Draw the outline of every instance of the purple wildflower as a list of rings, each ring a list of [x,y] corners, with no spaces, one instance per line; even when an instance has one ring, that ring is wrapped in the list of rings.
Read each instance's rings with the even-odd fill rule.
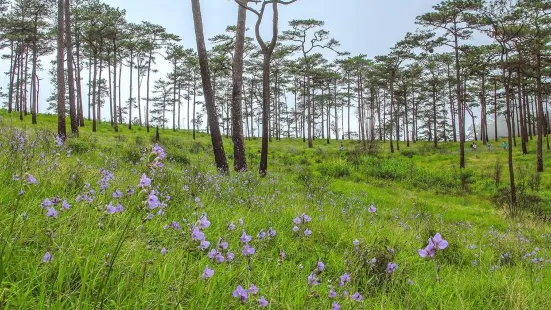
[[[244,289],[241,285],[238,285],[236,289],[232,292],[232,296],[235,298],[239,298],[242,304],[243,302],[243,305],[246,301],[248,297],[248,291]]]
[[[441,250],[445,249],[448,245],[448,241],[444,240],[441,235],[440,233],[437,233],[432,239],[435,247]]]
[[[236,225],[232,222],[228,225],[228,229],[233,231],[234,230],[236,229]]]
[[[211,223],[207,218],[207,214],[205,213],[204,212],[200,220],[199,221],[199,228],[204,229],[204,228],[208,228],[211,224]]]
[[[220,253],[216,253],[215,258],[214,256],[214,260],[218,263],[223,263],[225,260],[224,256]]]
[[[54,204],[50,201],[51,200],[47,198],[41,203],[41,207],[46,208],[50,207]]]
[[[276,231],[271,228],[273,227],[269,227],[268,231],[268,235],[273,238],[274,237],[276,236]]]
[[[419,249],[418,252],[419,255],[424,258],[427,257],[434,257],[435,254],[437,250],[441,250],[445,249],[448,245],[448,241],[444,240],[439,232],[433,237],[428,239],[428,244],[426,248],[424,249]]]
[[[69,210],[71,206],[69,204],[66,200],[63,200],[62,207],[64,210]]]
[[[318,260],[317,265],[317,270],[320,272],[324,271],[325,267],[325,264],[320,260]]]
[[[152,152],[156,155],[159,160],[166,158],[166,154],[163,148],[157,144],[155,144],[155,145]]]
[[[242,243],[246,243],[252,240],[252,238],[249,234],[248,236],[244,230],[243,230],[242,234],[240,238],[240,240]]]
[[[226,254],[227,261],[229,262],[233,260],[235,256],[232,252],[228,251]]]
[[[57,147],[61,147],[63,145],[63,141],[62,137],[58,135],[57,137],[56,135],[56,143]]]
[[[360,302],[363,300],[363,296],[358,292],[357,292],[352,295],[351,294],[351,299],[355,301]]]
[[[181,228],[180,223],[176,221],[172,221],[171,223],[171,227],[175,229],[176,230],[180,230]]]
[[[224,250],[228,248],[228,242],[224,241],[220,241],[222,242],[219,242],[219,247]]]
[[[124,207],[120,204],[118,204],[115,206],[116,212],[122,212],[124,211]]]
[[[115,207],[113,206],[111,202],[107,205],[106,210],[106,212],[109,214],[113,214],[117,212]]]
[[[160,251],[163,256],[167,254],[167,249],[163,247]]]
[[[26,182],[30,184],[37,184],[37,182],[36,178],[32,175],[29,174],[26,179]]]
[[[256,251],[254,247],[251,247],[247,244],[245,244],[245,245],[242,252],[244,256],[250,256],[254,254],[255,254]]]
[[[360,243],[358,239],[356,239],[353,241],[353,245],[357,247],[357,245],[358,247]]]
[[[141,188],[151,187],[151,179],[148,178],[145,173],[143,173],[140,180],[138,187]]]
[[[207,253],[208,258],[213,259],[218,252],[217,253],[216,249],[211,249],[208,254]]]
[[[301,218],[297,217],[293,219],[293,223],[297,225],[302,223],[302,222]]]
[[[112,197],[116,199],[117,198],[119,198],[123,196],[122,192],[118,189],[112,194]]]
[[[207,264],[204,270],[202,276],[203,279],[211,278],[214,274],[214,270],[210,269]]]
[[[387,265],[387,267],[386,272],[389,273],[393,273],[398,267],[398,265],[396,263],[390,262]]]
[[[330,297],[328,298],[336,298],[337,296],[337,294],[333,288],[331,288],[328,296]]]
[[[332,305],[332,310],[340,310],[341,308],[341,307],[337,302],[333,302]]]
[[[42,258],[41,262],[42,261],[44,263],[48,263],[52,261],[53,261],[54,257],[49,251],[47,251]]]
[[[260,307],[267,307],[269,303],[265,298],[264,296],[261,296],[259,300],[258,298],[258,302]]]
[[[254,295],[258,293],[259,289],[253,284],[252,283],[248,290],[248,294],[249,293],[252,295]]]
[[[257,234],[257,238],[261,240],[262,240],[266,237],[266,233],[262,230]]]
[[[192,231],[191,236],[192,240],[196,241],[200,241],[205,240],[205,236],[203,232],[197,227],[194,227]]]
[[[293,228],[293,232],[298,232],[299,231],[299,227],[295,225]]]
[[[368,212],[373,213],[374,213],[378,210],[377,209],[374,205],[375,204],[371,204],[369,208],[368,207]]]
[[[340,278],[340,285],[341,287],[345,285],[348,282],[350,282],[351,278],[349,274],[347,273],[343,274]]]
[[[159,201],[158,197],[155,195],[155,191],[151,191],[148,198],[148,204],[150,209],[154,209],[160,206],[161,204]]]
[[[308,229],[305,229],[304,234],[304,235],[308,237],[309,236],[312,234],[312,231]]]
[[[46,216],[49,217],[57,218],[58,214],[58,211],[56,210],[52,207],[48,207],[47,210]]]
[[[310,273],[310,274],[307,278],[308,286],[314,286],[319,284],[319,282],[314,273]]]
[[[210,244],[210,242],[206,240],[203,240],[200,242],[199,249],[202,250],[209,248]]]

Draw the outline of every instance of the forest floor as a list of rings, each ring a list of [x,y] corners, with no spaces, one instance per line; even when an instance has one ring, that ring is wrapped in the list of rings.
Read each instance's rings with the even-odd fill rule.
[[[400,143],[400,150],[390,154],[388,142],[369,143],[366,153],[358,141],[343,141],[344,150],[339,150],[340,141],[315,140],[311,149],[300,139],[271,140],[267,178],[260,178],[256,172],[259,160],[260,138],[245,142],[250,173],[216,174],[209,136],[199,132],[195,141],[189,131],[160,130],[160,142],[155,148],[155,129],[147,133],[145,128],[120,126],[116,133],[108,123],[100,123],[94,134],[88,121],[78,137],[59,144],[56,138],[56,116],[39,115],[39,125],[31,125],[29,116],[22,124],[16,115],[0,112],[0,309],[252,309],[265,306],[272,309],[543,309],[550,309],[551,265],[551,152],[544,150],[546,173],[535,174],[535,140],[528,143],[529,154],[522,155],[518,146],[514,150],[515,169],[520,205],[514,209],[506,205],[508,180],[507,153],[501,149],[501,141],[493,142],[491,152],[479,142],[477,151],[466,150],[466,169],[459,169],[458,143],[441,142],[436,150],[431,142]],[[226,137],[224,144],[231,165],[232,141]],[[429,237],[437,249],[427,248]]]

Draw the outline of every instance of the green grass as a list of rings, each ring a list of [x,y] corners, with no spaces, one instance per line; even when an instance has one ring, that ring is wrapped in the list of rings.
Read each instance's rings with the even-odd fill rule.
[[[345,151],[339,151],[340,142],[315,140],[313,150],[300,140],[286,139],[270,142],[269,177],[259,178],[256,172],[259,159],[260,139],[246,141],[250,172],[226,176],[216,175],[208,135],[200,133],[194,142],[189,131],[160,130],[160,144],[167,153],[163,170],[152,173],[154,133],[138,127],[113,132],[108,124],[100,123],[95,134],[88,123],[77,138],[71,138],[60,148],[55,143],[56,117],[41,115],[37,126],[1,111],[0,192],[0,247],[1,251],[0,309],[94,309],[103,304],[104,309],[258,309],[257,299],[265,295],[271,309],[330,309],[333,302],[337,302],[345,309],[549,309],[551,227],[543,219],[551,200],[551,178],[548,171],[540,175],[540,188],[532,190],[535,178],[535,142],[529,142],[529,154],[524,156],[515,148],[518,183],[524,185],[524,194],[540,198],[540,206],[526,205],[520,217],[510,218],[492,201],[507,186],[506,152],[496,147],[491,153],[481,146],[476,152],[467,151],[467,170],[459,171],[457,144],[443,142],[436,151],[429,142],[415,142],[408,148],[400,142],[402,152],[388,153],[388,143],[379,143],[378,156],[368,156],[360,152],[358,142],[344,141]],[[222,237],[236,257],[232,262],[216,263],[191,238],[191,227],[205,212],[212,225],[203,231],[213,248]],[[137,188],[142,172],[150,177],[161,201],[166,202],[165,213],[148,220],[147,193]],[[440,232],[449,243],[449,247],[436,253],[435,260],[420,258],[416,250],[426,247],[428,237]],[[67,200],[71,206],[56,218],[48,218],[40,203],[55,196]],[[238,284],[248,288],[253,283],[260,289],[243,305],[231,294]],[[243,230],[253,237],[250,243],[257,250],[250,260],[243,256],[240,238]],[[318,277],[320,285],[308,287],[307,277],[315,268],[319,258],[327,267]],[[305,212],[312,218],[296,235],[293,231],[293,219]],[[114,176],[104,194],[100,191],[101,169],[109,170]],[[88,193],[86,182],[96,191],[93,202],[76,202],[76,196]],[[120,203],[125,209],[124,213],[106,214],[106,205]],[[277,232],[276,237],[260,240],[256,234],[271,227]],[[496,186],[494,178],[496,161],[502,164],[501,186]],[[341,295],[345,289],[349,296],[359,290],[365,300],[359,303]],[[204,280],[200,276],[207,265],[216,271],[212,278]],[[341,289],[339,277],[345,273],[351,274],[351,282]],[[400,266],[393,274],[386,273],[386,264],[393,261]],[[48,264],[40,262],[46,250],[55,256]],[[22,146],[15,134],[22,129],[28,134]],[[37,178],[39,184],[29,185],[24,180],[28,173]],[[331,287],[340,295],[334,300],[327,297]],[[114,200],[112,194],[117,188],[126,194]],[[545,167],[551,167],[550,153],[545,151]],[[226,152],[231,153],[231,138],[224,140]],[[372,202],[378,208],[375,214],[367,209]],[[544,263],[532,263],[532,257],[543,258]],[[173,221],[179,222],[180,231],[170,227]],[[440,269],[440,282],[436,281],[436,264]],[[130,187],[137,191],[133,196],[125,193]],[[303,233],[305,227],[313,232],[308,238]],[[232,221],[238,227],[232,231],[227,228]],[[357,248],[353,244],[355,238],[361,243]]]

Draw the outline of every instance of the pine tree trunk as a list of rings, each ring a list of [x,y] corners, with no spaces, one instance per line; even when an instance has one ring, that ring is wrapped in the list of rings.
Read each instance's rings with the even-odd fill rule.
[[[223,173],[228,173],[228,166],[219,127],[215,103],[214,101],[213,92],[208,65],[208,57],[204,38],[203,25],[199,0],[191,0],[197,45],[197,49],[198,53],[206,108],[209,121],[209,125],[211,133],[211,138],[216,165],[218,170]]]
[[[542,93],[542,85],[541,80],[542,76],[541,69],[541,53],[538,52],[536,56],[536,85],[537,107],[537,136],[538,134],[537,143],[537,172],[544,172],[543,157],[543,142],[544,120],[543,104]]]
[[[247,171],[247,167],[243,131],[243,117],[242,113],[243,89],[243,62],[246,22],[246,8],[238,4],[238,12],[237,27],[235,47],[235,51],[233,57],[232,88],[231,118],[232,122],[232,140],[234,144],[234,167],[235,171],[242,172]],[[247,5],[248,1],[244,1],[244,5]]]
[[[57,34],[57,101],[58,123],[58,134],[62,139],[66,139],[65,105],[65,90],[64,67],[64,0],[58,0],[58,6],[57,25],[58,29]]]
[[[70,0],[65,0],[65,35],[67,55],[67,65],[69,100],[69,112],[71,120],[71,131],[73,135],[78,136],[79,132],[79,125],[78,121],[76,101],[75,90],[75,83],[73,61],[74,56],[73,53],[72,35],[71,28],[71,11]]]
[[[130,49],[130,53],[129,78],[129,95],[128,104],[129,114],[128,125],[128,129],[132,129],[132,118],[133,100],[132,96],[133,84],[133,51],[134,50]]]

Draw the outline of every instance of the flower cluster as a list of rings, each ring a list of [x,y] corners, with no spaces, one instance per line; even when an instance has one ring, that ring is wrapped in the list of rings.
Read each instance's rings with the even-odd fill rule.
[[[309,216],[305,213],[301,214],[303,215],[298,216],[293,219],[294,226],[293,227],[293,232],[297,233],[301,230],[303,230],[303,234],[307,237],[311,235],[312,231],[307,227],[308,223],[311,221],[311,217]]]
[[[248,289],[244,289],[241,285],[238,285],[234,291],[232,292],[232,296],[239,299],[242,304],[245,304],[250,295],[255,295],[258,293],[259,289],[253,284],[251,284],[251,285]],[[262,296],[257,300],[260,307],[267,307],[269,303],[265,298],[266,297]]]
[[[235,258],[234,254],[229,250],[228,246],[228,242],[227,242],[222,238],[220,238],[217,244],[216,248],[212,248],[209,252],[207,256],[212,260],[217,263],[224,263],[225,261],[230,262]]]
[[[249,234],[248,236],[246,232],[244,229],[240,238],[241,243],[245,245],[244,246],[242,252],[244,256],[249,257],[255,254],[256,253],[256,249],[255,248],[250,246],[249,243],[252,239],[252,238]]]
[[[110,184],[111,183],[109,182],[115,178],[113,173],[105,169],[101,169],[100,171],[101,177],[100,182],[99,180],[98,184],[100,188],[100,192],[104,195]]]
[[[61,209],[59,210],[69,210],[71,206],[68,204],[67,200],[63,200],[63,201],[57,197],[55,197],[51,199],[47,198],[41,203],[41,207],[47,209],[46,216],[49,217],[57,218],[59,214],[60,213],[56,210],[55,206],[61,204]]]
[[[204,229],[209,227],[211,223],[208,221],[206,212],[205,214],[204,212],[202,216],[200,219],[197,224],[192,226],[191,237],[193,241],[199,242],[199,249],[202,250],[208,249],[210,246],[210,242],[206,240],[205,235],[203,231]]]
[[[78,202],[83,201],[85,201],[89,203],[93,203],[95,199],[95,194],[96,194],[95,190],[91,187],[90,183],[86,183],[85,186],[85,192],[81,195],[82,194],[77,195],[76,199],[74,199]]]

